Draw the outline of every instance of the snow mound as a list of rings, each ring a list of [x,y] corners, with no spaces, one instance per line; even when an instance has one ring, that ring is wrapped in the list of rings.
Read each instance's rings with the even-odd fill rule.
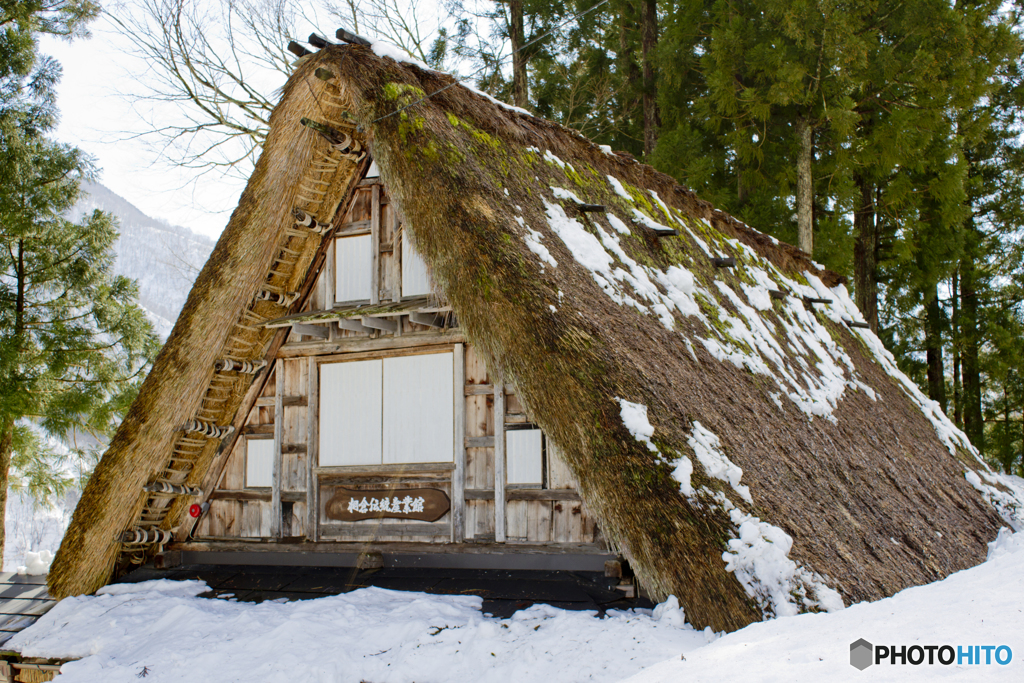
[[[165,683],[243,681],[373,683],[551,681],[616,681],[648,666],[704,645],[708,636],[685,625],[677,602],[667,601],[654,617],[649,610],[610,611],[601,619],[592,611],[568,611],[537,604],[506,619],[490,618],[481,612],[482,599],[475,596],[450,596],[367,588],[336,596],[293,602],[242,603],[194,596],[206,586],[200,582],[155,581],[106,587],[99,595],[67,598],[6,645],[30,657],[81,658],[62,665],[60,682],[136,683],[142,677]]]
[[[952,575],[934,584],[907,589],[892,597],[871,603],[860,603],[834,613],[807,614],[755,624],[724,636],[707,646],[661,663],[627,679],[627,683],[703,683],[756,680],[760,683],[833,683],[875,681],[1003,681],[1020,680],[1024,623],[1020,618],[1024,595],[1024,534],[1004,530],[990,546],[989,560],[978,566]],[[933,664],[907,665],[880,663],[862,671],[850,665],[850,644],[862,638],[873,644],[891,646],[940,646],[1007,645],[1012,649],[1013,659],[1008,665]]]
[[[24,575],[42,575],[47,574],[54,558],[54,554],[48,550],[45,549],[38,552],[29,551],[25,553],[25,565],[18,567],[17,573]]]

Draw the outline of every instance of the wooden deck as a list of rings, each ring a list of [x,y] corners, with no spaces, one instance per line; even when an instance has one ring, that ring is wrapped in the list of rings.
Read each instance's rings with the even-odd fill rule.
[[[23,575],[11,572],[0,573],[0,649],[15,634],[33,623],[56,603],[46,591],[46,575]]]
[[[23,658],[12,652],[7,651],[5,645],[15,634],[31,625],[57,603],[47,592],[45,575],[23,575],[11,572],[2,572],[0,576],[0,655],[0,683],[40,683],[51,680],[56,674],[62,662],[33,658]]]

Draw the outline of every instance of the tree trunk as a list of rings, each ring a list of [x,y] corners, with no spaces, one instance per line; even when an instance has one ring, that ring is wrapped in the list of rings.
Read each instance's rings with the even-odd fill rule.
[[[527,70],[527,57],[521,50],[525,42],[524,20],[523,13],[523,0],[510,0],[509,4],[510,18],[510,37],[512,50],[513,82],[513,102],[516,107],[527,108],[529,101]]]
[[[954,423],[958,428],[963,429],[963,411],[961,391],[961,370],[959,312],[959,276],[955,270],[951,280],[952,324],[953,381],[953,397]]]
[[[6,505],[8,496],[9,472],[13,451],[13,440],[14,424],[13,420],[7,419],[3,425],[0,435],[0,557],[2,557],[6,539],[5,535]]]
[[[644,155],[649,156],[653,151],[659,135],[661,123],[657,99],[657,88],[654,64],[654,57],[658,40],[657,0],[642,0],[641,11],[643,78]]]
[[[963,373],[964,430],[974,446],[980,451],[984,452],[984,426],[981,405],[981,387],[979,353],[981,344],[978,315],[977,276],[972,250],[969,245],[961,262],[961,305],[960,312]]]
[[[855,244],[854,249],[854,281],[856,302],[862,314],[874,332],[878,332],[877,283],[877,230],[872,193],[872,185],[864,179],[858,176],[855,181],[860,191],[860,202],[854,213]]]
[[[800,147],[797,160],[797,191],[796,195],[798,232],[798,247],[809,255],[813,256],[813,189],[812,170],[813,148],[813,131],[806,117],[801,116],[796,119],[796,132]]]
[[[944,369],[942,332],[943,325],[942,313],[938,297],[937,285],[933,285],[927,293],[925,332],[925,341],[929,395],[931,399],[938,402],[943,412],[947,412],[947,402]]]

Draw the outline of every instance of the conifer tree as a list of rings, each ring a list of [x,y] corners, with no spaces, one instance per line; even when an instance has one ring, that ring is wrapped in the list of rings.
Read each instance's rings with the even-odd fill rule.
[[[47,439],[63,441],[75,430],[108,435],[117,416],[126,409],[150,356],[155,352],[156,339],[137,301],[134,282],[112,274],[116,229],[110,217],[98,212],[77,222],[65,217],[79,195],[79,182],[92,174],[91,164],[78,149],[46,139],[56,120],[54,84],[59,76],[59,65],[36,54],[36,38],[40,31],[75,36],[98,10],[94,4],[74,0],[45,5],[38,3],[10,3],[3,8],[7,22],[0,21],[0,167],[0,343],[0,544],[3,548],[3,521],[10,469],[17,447],[21,466],[32,474],[32,460],[45,456]]]

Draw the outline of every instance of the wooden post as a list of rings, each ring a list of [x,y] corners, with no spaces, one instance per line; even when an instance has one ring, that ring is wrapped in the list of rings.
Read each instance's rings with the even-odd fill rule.
[[[495,482],[494,487],[495,541],[501,543],[506,541],[505,489],[506,485],[505,450],[504,426],[505,404],[504,384],[498,376],[493,379],[494,393],[494,462]]]
[[[274,446],[272,468],[272,486],[270,534],[274,539],[281,536],[282,517],[281,494],[282,450],[284,421],[283,410],[283,396],[285,391],[284,370],[285,363],[279,359],[275,364],[276,389],[274,407]]]
[[[309,540],[316,542],[319,536],[318,491],[318,482],[314,470],[318,464],[319,388],[318,365],[314,356],[309,356],[308,361],[307,426],[307,494],[306,498],[307,510],[307,524],[306,535]]]
[[[401,250],[398,243],[399,227],[397,215],[397,205],[391,200],[388,214],[393,247],[392,256],[391,281],[390,286],[391,300],[396,302],[401,300],[401,268],[400,264],[401,254]]]
[[[464,535],[464,519],[465,497],[464,491],[466,450],[465,445],[465,365],[463,344],[454,344],[454,407],[454,458],[455,468],[452,473],[451,499],[452,543],[462,542]]]
[[[371,188],[371,294],[370,304],[379,304],[380,296],[380,231],[381,221],[380,184],[374,184]]]

